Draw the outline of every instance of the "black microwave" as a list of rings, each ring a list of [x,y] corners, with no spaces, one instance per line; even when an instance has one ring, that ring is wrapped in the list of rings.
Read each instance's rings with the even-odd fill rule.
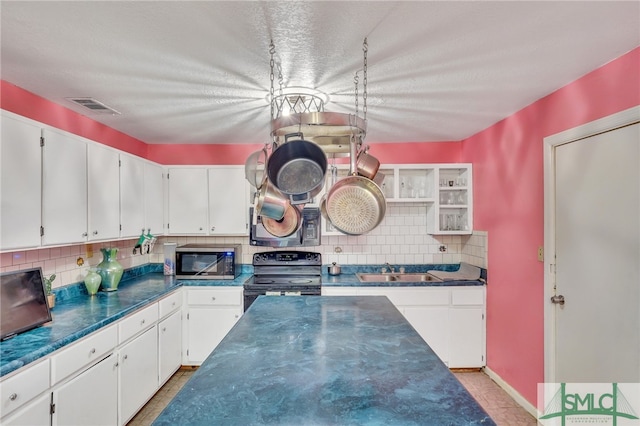
[[[250,227],[250,245],[257,246],[280,247],[313,246],[319,246],[321,243],[321,238],[320,209],[315,207],[304,207],[301,213],[301,218],[302,222],[299,228],[291,235],[284,237],[278,237],[268,232],[262,223],[261,217],[257,216]],[[253,207],[250,207],[250,217],[253,218]]]
[[[182,279],[234,279],[240,275],[241,271],[241,245],[222,245],[200,244],[187,244],[176,247],[176,277]]]

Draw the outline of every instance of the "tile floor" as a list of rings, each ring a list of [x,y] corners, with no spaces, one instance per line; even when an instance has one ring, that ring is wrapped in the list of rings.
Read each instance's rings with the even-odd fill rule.
[[[471,371],[473,372],[456,372],[455,375],[493,419],[498,426],[533,426],[537,424],[536,419],[520,406],[490,378],[483,372]],[[128,424],[128,426],[143,426],[150,425],[196,370],[185,366],[177,371],[174,375],[156,394]]]

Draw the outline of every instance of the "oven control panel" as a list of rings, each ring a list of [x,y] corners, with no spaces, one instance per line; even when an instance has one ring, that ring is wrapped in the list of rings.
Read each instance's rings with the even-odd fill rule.
[[[273,251],[271,252],[255,253],[253,256],[253,266],[259,266],[270,265],[277,266],[298,265],[302,266],[317,265],[322,265],[321,253],[301,251]]]

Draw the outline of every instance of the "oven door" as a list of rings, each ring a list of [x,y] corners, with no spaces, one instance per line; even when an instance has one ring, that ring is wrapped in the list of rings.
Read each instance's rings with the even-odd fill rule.
[[[258,287],[254,286],[247,288],[245,285],[244,292],[244,311],[246,312],[252,303],[260,296],[319,296],[321,292],[320,286],[314,286],[298,286],[278,287],[266,286]]]

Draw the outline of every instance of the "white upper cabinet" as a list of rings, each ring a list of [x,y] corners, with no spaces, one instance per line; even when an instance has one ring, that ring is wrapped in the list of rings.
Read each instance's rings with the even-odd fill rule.
[[[120,237],[135,237],[140,235],[145,227],[145,198],[144,193],[145,185],[144,181],[145,175],[145,161],[132,156],[120,154],[120,166],[119,170],[120,176]]]
[[[471,164],[442,164],[436,169],[437,179],[437,191],[438,195],[434,203],[434,208],[430,210],[430,216],[428,220],[428,233],[433,234],[471,234],[473,229],[473,180]]]
[[[162,167],[158,165],[150,163],[144,163],[144,203],[145,229],[153,235],[161,235],[165,233],[164,224],[164,171]]]
[[[176,234],[206,235],[208,224],[208,192],[207,185],[208,181],[206,168],[172,168],[168,169],[169,203],[168,233]]]
[[[120,235],[120,210],[119,206],[120,196],[119,173],[119,152],[99,144],[89,144],[88,157],[88,222],[89,240],[117,239]]]
[[[11,118],[3,114],[1,118],[0,161],[0,180],[1,184],[0,193],[0,216],[1,220],[0,235],[0,249],[12,249],[39,246],[41,241],[40,233],[41,219],[41,149],[40,145],[41,129],[37,126],[17,119]]]
[[[81,139],[67,133],[44,129],[43,133],[44,139],[42,170],[42,180],[43,184],[42,193],[42,221],[44,232],[42,239],[42,245],[53,245],[83,242],[87,241],[87,144]]]
[[[249,222],[248,211],[248,201],[249,185],[245,177],[244,166],[230,166],[226,167],[209,168],[208,172],[209,184],[209,235],[248,235],[248,226]]]

